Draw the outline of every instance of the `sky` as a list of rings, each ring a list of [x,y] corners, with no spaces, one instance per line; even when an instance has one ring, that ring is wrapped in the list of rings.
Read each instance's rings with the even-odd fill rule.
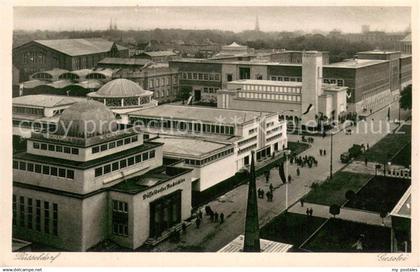
[[[139,6],[119,7],[34,7],[14,7],[14,30],[84,30],[88,29],[95,30],[102,30],[108,28],[111,19],[116,22],[119,29],[145,30],[159,28],[208,29],[230,30],[236,32],[254,29],[257,15],[259,19],[260,30],[265,31],[294,31],[299,30],[310,32],[314,30],[327,31],[338,29],[344,32],[356,33],[361,31],[361,25],[369,25],[371,30],[379,30],[392,32],[405,30],[410,25],[410,7],[326,7],[284,6],[260,7],[256,6],[240,7],[206,6],[174,7],[143,7]]]

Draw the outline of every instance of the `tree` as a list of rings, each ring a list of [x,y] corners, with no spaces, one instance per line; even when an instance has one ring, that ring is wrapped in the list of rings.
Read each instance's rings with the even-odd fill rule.
[[[181,87],[181,88],[178,94],[178,99],[182,100],[184,104],[185,100],[187,100],[191,95],[191,88],[185,87]]]
[[[411,84],[407,86],[402,90],[400,100],[400,107],[405,110],[411,110],[412,108],[412,86]]]
[[[332,214],[334,217],[335,219],[336,215],[339,215],[340,213],[340,206],[339,206],[335,204],[334,204],[330,206],[329,210],[330,214]]]

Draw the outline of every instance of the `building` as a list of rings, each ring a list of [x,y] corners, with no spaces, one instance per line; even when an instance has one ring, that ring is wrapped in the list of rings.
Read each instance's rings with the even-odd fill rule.
[[[157,106],[157,101],[152,99],[153,92],[144,89],[136,83],[130,80],[120,78],[110,81],[101,87],[98,91],[86,94],[88,98],[99,102],[103,104],[113,111],[116,115],[116,119],[120,119],[120,123],[128,124],[128,113],[134,111]]]
[[[139,54],[132,56],[135,58],[145,59],[149,60],[153,62],[167,62],[170,60],[176,59],[178,57],[176,53],[172,51],[146,51]]]
[[[166,104],[157,107],[129,113],[130,123],[134,126],[140,126],[151,138],[160,137],[154,140],[164,143],[164,156],[172,158],[184,158],[183,167],[198,169],[193,171],[193,189],[202,191],[228,178],[250,164],[250,153],[255,150],[257,159],[259,161],[277,154],[287,147],[286,122],[280,122],[277,113],[272,113],[238,110],[218,109],[206,107],[197,107]]]
[[[135,82],[143,88],[153,92],[153,98],[160,103],[164,103],[176,100],[178,96],[179,92],[179,74],[177,69],[171,67],[167,64],[163,63],[156,63],[147,65],[142,68],[124,68],[119,70],[113,74],[113,78],[125,78]]]
[[[412,54],[412,46],[411,33],[410,33],[406,36],[400,41],[400,45],[399,49],[402,53],[407,54]]]
[[[120,69],[126,68],[135,69],[143,68],[148,65],[153,63],[153,62],[147,59],[135,58],[121,58],[109,57],[101,60],[97,63],[97,67],[103,68]]]
[[[391,220],[391,252],[411,252],[411,188],[410,186],[391,212],[390,214]]]
[[[13,134],[25,138],[30,138],[33,130],[47,130],[47,131],[56,129],[59,117],[63,111],[75,103],[84,101],[87,99],[82,98],[54,95],[25,95],[27,96],[16,97],[12,99],[12,112]]]
[[[180,226],[181,222],[191,216],[191,170],[177,167],[163,166],[162,143],[144,142],[142,134],[133,128],[118,130],[114,115],[105,105],[91,100],[77,103],[64,110],[60,118],[56,133],[33,133],[27,142],[27,151],[13,155],[13,237],[59,249],[74,251],[85,251],[103,241],[108,240],[128,249],[136,249],[150,239],[154,239]]]
[[[70,39],[48,40],[34,40],[17,47],[13,48],[13,64],[18,69],[20,73],[19,77],[21,81],[29,80],[29,76],[35,73],[54,69],[55,68],[65,69],[71,71],[73,70],[88,69],[95,67],[98,62],[106,57],[128,57],[128,49],[119,45],[114,42],[109,41],[99,38],[94,38],[90,39]]]
[[[330,84],[335,84],[339,87],[348,86],[347,103],[349,112],[356,112],[360,114],[365,114],[379,109],[389,104],[399,89],[411,82],[411,56],[402,55],[397,58],[397,54],[386,51],[385,54],[374,51],[374,53],[361,52],[360,57],[336,63],[324,64],[322,68],[323,83]],[[180,82],[180,88],[190,92],[195,101],[206,101],[215,102],[217,90],[226,88],[228,82],[247,79],[258,80],[268,80],[290,82],[302,82],[302,64],[283,63],[262,61],[227,61],[203,59],[182,59],[169,62],[169,66],[179,70],[181,75]],[[401,68],[397,68],[399,62]],[[403,83],[399,78],[404,79]]]

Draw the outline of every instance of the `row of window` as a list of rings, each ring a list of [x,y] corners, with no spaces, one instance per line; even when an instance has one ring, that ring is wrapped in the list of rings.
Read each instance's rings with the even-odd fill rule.
[[[274,121],[273,121],[266,123],[266,128],[268,128],[274,125]]]
[[[249,135],[253,134],[257,132],[257,128],[252,128],[254,129],[250,129],[248,132]]]
[[[238,147],[242,146],[251,142],[253,142],[257,140],[257,136],[253,136],[253,137],[246,139],[242,141],[238,142]]]
[[[337,86],[344,86],[344,80],[342,79],[338,79],[324,78],[323,81],[324,83],[331,84],[337,84]]]
[[[173,120],[160,119],[142,118],[131,118],[131,122],[134,124],[142,124],[147,127],[152,128],[171,128],[178,129],[183,131],[185,130],[192,131],[200,133],[212,133],[221,134],[234,135],[235,130],[233,126],[214,125],[198,123]]]
[[[300,102],[301,100],[301,96],[297,95],[283,95],[275,94],[257,93],[239,92],[238,95],[239,98],[254,99],[259,99],[274,100],[291,101],[296,102]]]
[[[270,142],[274,140],[282,137],[282,133],[275,135],[266,139],[266,142]]]
[[[79,149],[77,148],[71,148],[67,146],[58,145],[54,144],[49,144],[37,142],[33,142],[33,148],[36,149],[46,150],[55,152],[59,152],[64,153],[78,155],[79,153]]]
[[[300,94],[301,92],[301,87],[280,86],[260,85],[243,85],[243,90],[254,91],[264,91],[268,92],[287,93],[291,93]]]
[[[148,89],[153,88],[161,86],[170,86],[171,84],[170,80],[170,76],[166,77],[156,78],[153,78],[148,80]],[[174,82],[176,82],[176,78],[174,76]]]
[[[183,72],[182,75],[182,79],[186,80],[195,80],[214,81],[220,81],[220,77],[221,78],[219,73],[203,73],[187,72]]]
[[[254,149],[257,148],[257,144],[254,144],[238,151],[238,155],[249,151]]]
[[[46,62],[46,55],[44,52],[32,51],[28,51],[23,54],[23,62],[24,64],[35,63],[45,64]]]
[[[141,162],[155,157],[155,150],[151,151],[137,154],[137,155],[126,158],[109,164],[95,168],[95,177],[96,177],[107,174],[111,172],[116,171]]]
[[[13,106],[12,109],[13,113],[20,114],[38,115],[43,116],[44,112],[43,109],[33,108],[27,107],[23,107]]]
[[[266,132],[266,134],[267,136],[277,131],[280,131],[281,127],[278,127],[274,128]]]
[[[208,87],[204,87],[203,90],[204,93],[216,93],[219,88]]]
[[[112,231],[114,235],[127,236],[128,236],[128,204],[129,203],[116,200],[113,200],[112,217]]]
[[[271,80],[273,81],[277,81],[294,82],[302,82],[302,78],[300,77],[281,76],[271,76]]]
[[[176,94],[176,90],[175,86],[174,89],[171,93],[170,87],[166,88],[168,89],[160,90],[153,90],[153,94],[155,98],[161,98],[170,96],[174,96]]]
[[[48,234],[52,233],[53,235],[58,236],[58,205],[53,202],[51,206],[49,201],[43,201],[43,206],[41,200],[36,199],[35,201],[31,198],[26,198],[22,196],[17,197],[14,193],[13,195],[13,205],[12,203],[13,214],[12,221],[14,226],[19,226],[30,230],[34,230]],[[44,214],[43,218],[44,224],[41,224],[42,220],[42,209]],[[51,215],[51,207],[52,209],[52,218]],[[19,202],[16,200],[19,199]]]
[[[70,179],[74,179],[74,170],[63,168],[46,165],[40,164],[21,161],[13,160],[13,169],[25,171],[38,173],[40,174],[53,176]]]
[[[232,148],[211,156],[207,158],[200,160],[187,159],[185,160],[185,164],[187,164],[197,166],[204,165],[210,162],[221,158],[233,153],[234,151],[234,149]]]
[[[101,145],[93,146],[92,149],[92,154],[93,154],[117,147],[135,142],[139,141],[138,140],[138,135],[134,135],[136,136],[129,137],[115,141],[107,143]]]

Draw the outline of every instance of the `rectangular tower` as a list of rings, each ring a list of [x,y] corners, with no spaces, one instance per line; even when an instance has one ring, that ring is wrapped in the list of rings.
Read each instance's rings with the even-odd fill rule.
[[[318,113],[318,96],[322,94],[322,53],[317,51],[308,51],[303,53],[302,62],[302,100],[301,107],[302,121],[302,125],[312,127],[316,126],[316,122],[315,117]]]

